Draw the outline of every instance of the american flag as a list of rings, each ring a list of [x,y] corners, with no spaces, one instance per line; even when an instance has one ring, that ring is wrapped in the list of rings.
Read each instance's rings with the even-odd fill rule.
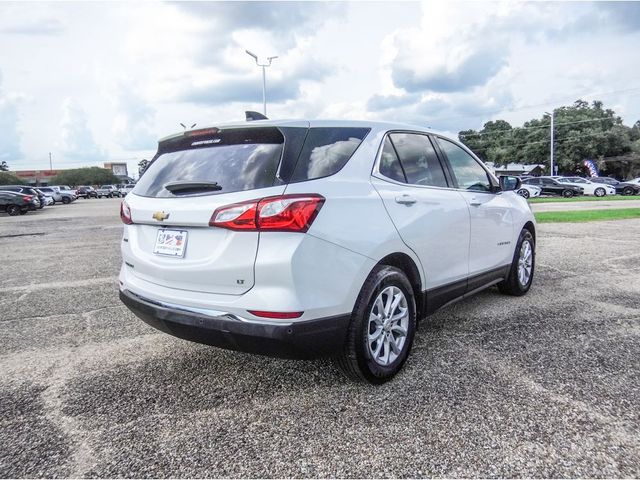
[[[589,170],[590,176],[594,177],[598,176],[598,169],[596,164],[595,161],[591,160],[583,160],[583,165]]]

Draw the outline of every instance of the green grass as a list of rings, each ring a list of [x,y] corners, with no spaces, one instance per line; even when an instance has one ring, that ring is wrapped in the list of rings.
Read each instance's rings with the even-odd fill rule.
[[[531,203],[544,203],[567,202],[600,201],[615,201],[636,200],[640,200],[640,195],[624,196],[618,195],[613,196],[598,197],[588,196],[581,196],[568,198],[558,197],[546,197],[530,198],[528,201]]]
[[[571,223],[597,221],[631,219],[640,218],[640,208],[623,208],[619,209],[585,210],[550,212],[541,212],[535,213],[536,222],[543,223],[567,222]]]

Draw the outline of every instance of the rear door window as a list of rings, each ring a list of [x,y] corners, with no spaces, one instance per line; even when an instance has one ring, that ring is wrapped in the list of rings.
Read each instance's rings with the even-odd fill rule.
[[[434,148],[429,139],[426,135],[408,133],[394,133],[389,136],[394,147],[398,154],[406,179],[407,183],[417,185],[443,187],[448,187],[442,166],[437,156]]]
[[[369,128],[340,127],[317,127],[309,129],[290,182],[297,182],[330,176],[341,170],[357,149],[370,130]]]

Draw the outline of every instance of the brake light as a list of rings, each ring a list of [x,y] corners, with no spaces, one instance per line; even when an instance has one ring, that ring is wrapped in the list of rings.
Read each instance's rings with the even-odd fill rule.
[[[131,210],[127,203],[124,201],[121,202],[120,211],[120,215],[121,219],[124,224],[130,225],[134,223],[132,220],[131,215]]]
[[[276,312],[262,311],[248,310],[248,312],[255,316],[266,318],[275,319],[288,319],[299,318],[305,312]]]
[[[213,214],[208,225],[233,230],[256,231],[269,231],[306,232],[313,222],[325,201],[325,197],[315,194],[293,194],[265,198],[226,206],[217,209]]]
[[[32,201],[33,197],[32,195],[25,195],[23,198],[26,203],[27,201],[27,203]]]

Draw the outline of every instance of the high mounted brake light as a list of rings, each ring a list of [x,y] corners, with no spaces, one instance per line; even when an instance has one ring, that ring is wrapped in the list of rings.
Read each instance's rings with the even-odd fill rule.
[[[218,128],[214,127],[212,128],[208,128],[193,130],[185,132],[185,135],[189,137],[195,137],[213,135],[217,134],[220,130]]]
[[[325,201],[323,196],[315,194],[293,194],[270,197],[234,204],[218,208],[213,214],[208,225],[216,227],[244,231],[265,231],[306,232],[313,222]]]

